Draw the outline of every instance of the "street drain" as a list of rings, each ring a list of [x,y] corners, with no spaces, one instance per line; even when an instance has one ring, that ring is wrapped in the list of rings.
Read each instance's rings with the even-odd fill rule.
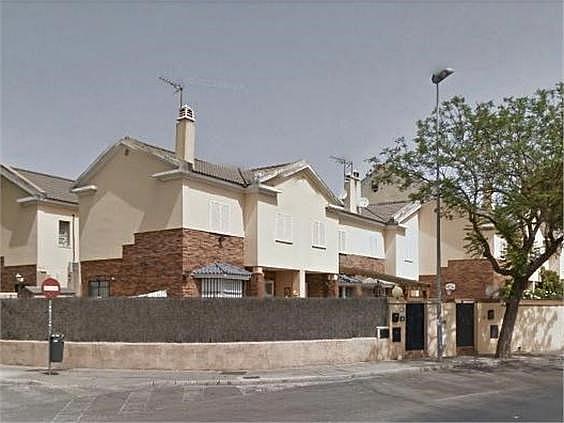
[[[251,375],[246,375],[248,376],[243,376],[243,379],[259,379],[260,377],[261,376]]]
[[[244,375],[248,372],[244,371],[223,371],[219,374],[224,375]]]

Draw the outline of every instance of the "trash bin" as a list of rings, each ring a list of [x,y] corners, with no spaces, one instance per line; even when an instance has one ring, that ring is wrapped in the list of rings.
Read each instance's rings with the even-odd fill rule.
[[[63,362],[64,340],[64,334],[52,334],[50,339],[49,348],[50,362]]]

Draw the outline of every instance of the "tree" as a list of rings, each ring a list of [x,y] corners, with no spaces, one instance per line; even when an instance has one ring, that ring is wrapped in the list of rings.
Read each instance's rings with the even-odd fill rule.
[[[497,273],[511,280],[503,322],[496,352],[496,357],[508,357],[511,353],[511,341],[520,301],[533,273],[554,254],[560,251],[563,239],[563,83],[552,89],[540,90],[530,97],[505,98],[496,106],[492,101],[469,106],[463,97],[456,97],[444,102],[440,108],[440,141],[437,155],[437,128],[434,114],[418,122],[414,140],[397,139],[392,147],[387,148],[377,157],[370,159],[380,168],[375,177],[378,183],[400,183],[400,188],[414,190],[410,196],[413,200],[427,201],[435,197],[438,188],[442,199],[441,215],[460,215],[468,219],[466,250],[473,255],[487,258]],[[493,227],[507,244],[502,258],[495,257],[488,241],[487,232]],[[437,158],[440,166],[439,182],[434,181]]]

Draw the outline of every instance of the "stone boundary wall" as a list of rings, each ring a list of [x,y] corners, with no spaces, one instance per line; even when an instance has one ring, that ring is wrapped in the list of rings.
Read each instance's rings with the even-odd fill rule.
[[[334,364],[342,364],[389,359],[389,339],[355,338],[349,339],[294,341],[194,344],[166,343],[98,343],[65,342],[63,363],[55,363],[53,368],[151,369],[172,370],[264,370],[313,365]],[[26,341],[0,340],[0,363],[6,365],[19,365],[45,367],[47,359],[47,341]]]
[[[388,303],[386,298],[328,299],[324,298],[290,299],[265,299],[249,298],[229,299],[175,298],[110,298],[101,299],[89,298],[58,298],[53,301],[54,331],[64,333],[66,341],[93,342],[205,342],[277,341],[288,340],[334,339],[376,336],[376,327],[388,325]],[[0,304],[0,338],[15,340],[45,340],[47,336],[47,299],[1,299]]]

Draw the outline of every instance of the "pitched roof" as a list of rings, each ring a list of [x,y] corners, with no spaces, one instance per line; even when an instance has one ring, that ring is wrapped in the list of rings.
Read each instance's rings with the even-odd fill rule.
[[[227,263],[213,263],[197,269],[192,272],[192,276],[199,279],[214,278],[220,278],[244,280],[249,280],[251,276],[251,272],[237,266]]]
[[[77,195],[69,191],[74,183],[74,181],[70,179],[24,169],[6,166],[2,167],[7,170],[19,185],[33,196],[37,196],[41,198],[74,204],[78,204],[78,200]]]
[[[191,170],[196,173],[225,181],[234,183],[245,187],[251,184],[254,179],[254,173],[250,170],[233,166],[221,164],[217,164],[198,159],[194,159],[194,164]],[[186,161],[179,159],[173,151],[137,140],[132,138],[126,137],[120,141],[120,143],[133,149],[143,151],[156,156],[168,162],[175,167],[188,169],[189,165]]]
[[[386,202],[380,203],[370,204],[365,208],[361,209],[361,213],[367,215],[371,215],[385,222],[390,222],[394,220],[394,216],[401,210],[408,205],[413,203],[410,201],[395,201],[393,202]]]

